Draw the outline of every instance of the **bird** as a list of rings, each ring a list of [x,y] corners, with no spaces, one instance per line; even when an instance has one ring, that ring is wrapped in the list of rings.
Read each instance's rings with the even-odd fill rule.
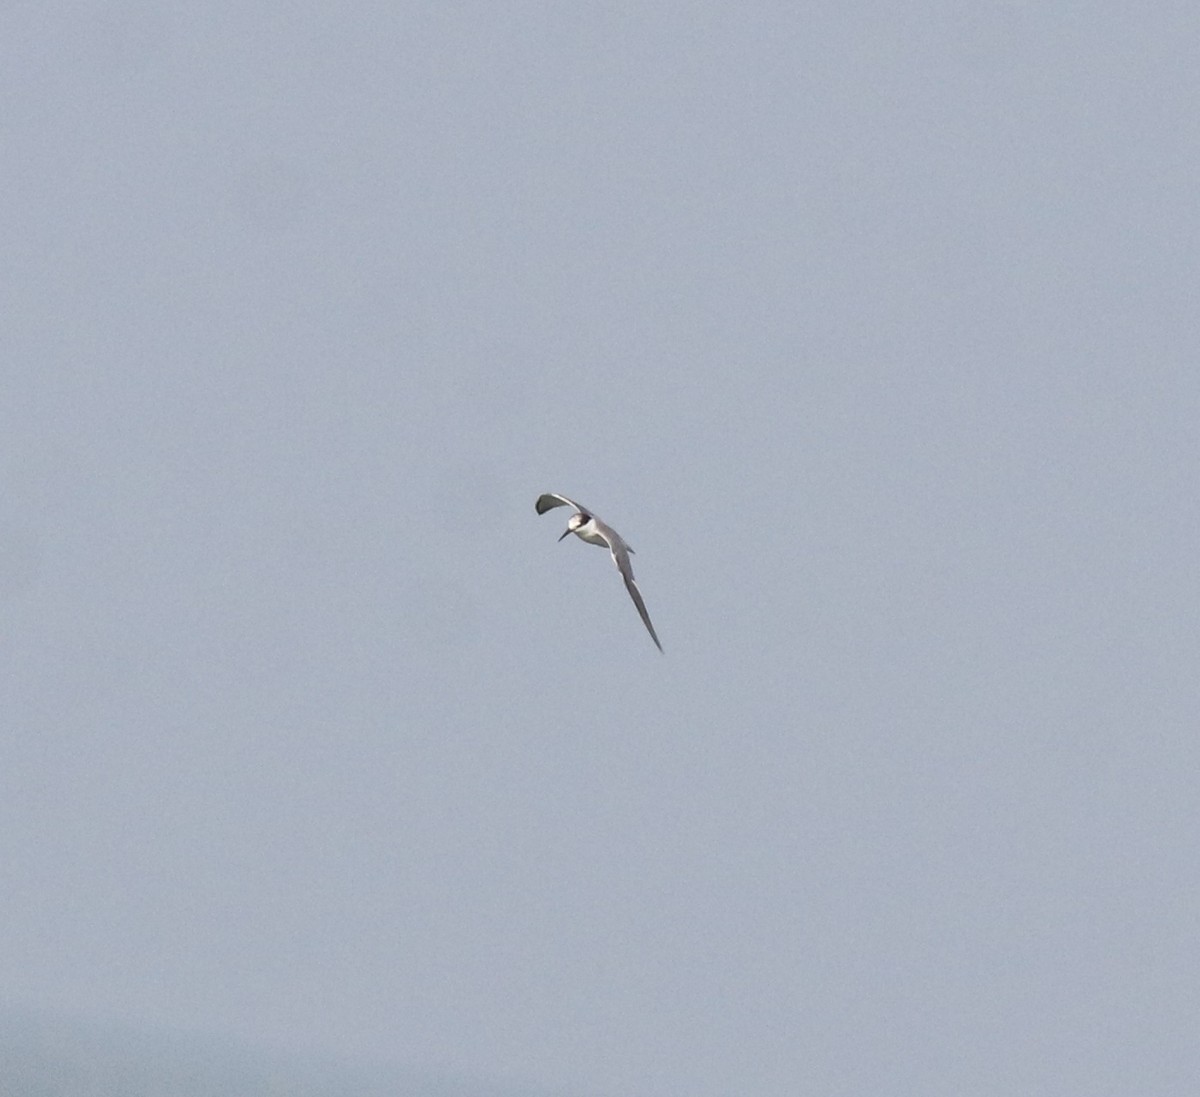
[[[539,496],[535,504],[536,512],[541,515],[556,507],[569,506],[575,509],[575,513],[569,517],[566,529],[559,538],[559,542],[572,533],[589,544],[607,547],[641,618],[653,641],[661,653],[663,649],[652,624],[644,602],[634,579],[630,558],[634,551],[614,529],[593,514],[589,509],[565,496],[555,493],[546,493]]]

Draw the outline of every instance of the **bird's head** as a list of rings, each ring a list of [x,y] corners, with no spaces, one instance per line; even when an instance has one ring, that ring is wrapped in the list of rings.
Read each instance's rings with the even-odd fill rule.
[[[580,512],[575,512],[568,520],[567,527],[558,540],[560,541],[570,534],[576,532],[588,522],[588,516]]]

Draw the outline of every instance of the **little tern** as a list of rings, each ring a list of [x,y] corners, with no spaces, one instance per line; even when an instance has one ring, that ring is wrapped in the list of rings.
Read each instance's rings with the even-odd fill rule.
[[[629,557],[634,551],[614,529],[598,518],[584,506],[562,495],[550,493],[540,495],[534,507],[539,515],[559,506],[570,506],[577,511],[568,518],[567,528],[559,538],[560,543],[568,534],[574,533],[582,540],[590,544],[607,547],[641,618],[658,650],[663,651],[635,581]]]

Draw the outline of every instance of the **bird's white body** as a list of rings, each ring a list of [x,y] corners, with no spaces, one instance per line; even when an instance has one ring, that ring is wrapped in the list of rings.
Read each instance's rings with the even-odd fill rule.
[[[572,516],[568,523],[568,530],[587,543],[608,548],[610,544],[609,540],[601,531],[594,517],[577,514]],[[578,523],[573,525],[578,518]]]

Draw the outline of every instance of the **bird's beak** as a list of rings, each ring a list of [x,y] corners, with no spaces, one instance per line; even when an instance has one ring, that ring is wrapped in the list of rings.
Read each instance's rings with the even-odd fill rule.
[[[572,532],[569,528],[563,532],[563,533],[558,539],[559,543],[560,542]]]

